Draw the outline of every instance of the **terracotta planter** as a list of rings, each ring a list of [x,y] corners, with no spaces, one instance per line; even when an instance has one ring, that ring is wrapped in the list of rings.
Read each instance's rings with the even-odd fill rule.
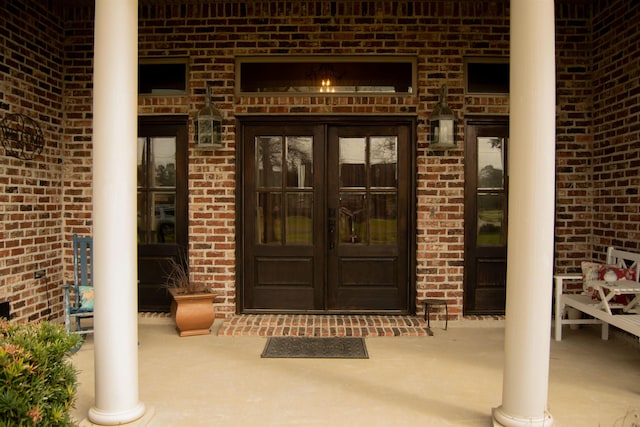
[[[176,323],[176,329],[181,337],[187,336],[202,335],[210,334],[210,330],[215,318],[214,306],[213,303],[217,295],[210,293],[186,294],[181,294],[171,290],[173,299],[171,311]]]

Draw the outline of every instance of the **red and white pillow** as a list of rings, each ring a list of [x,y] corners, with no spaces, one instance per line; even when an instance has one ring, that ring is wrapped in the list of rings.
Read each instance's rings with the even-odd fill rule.
[[[617,280],[635,280],[636,270],[635,268],[626,268],[609,265],[601,265],[598,269],[598,280],[604,280],[604,277],[607,272],[610,271],[614,272],[616,274]]]
[[[599,280],[599,269],[604,264],[594,262],[584,261],[581,263],[582,277],[583,287],[583,291],[588,291],[593,288],[591,282]]]
[[[583,286],[583,294],[590,294],[594,300],[600,300],[600,295],[593,285],[592,281],[604,280],[604,276],[608,271],[612,271],[616,274],[617,280],[635,280],[636,274],[636,268],[629,268],[599,263],[585,261],[581,263]],[[618,295],[613,298],[611,302],[623,304],[627,304],[630,300],[630,295]]]

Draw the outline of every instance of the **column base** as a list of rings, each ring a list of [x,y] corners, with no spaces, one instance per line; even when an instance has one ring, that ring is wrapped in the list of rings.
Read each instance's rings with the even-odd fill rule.
[[[493,427],[550,427],[555,423],[552,415],[546,411],[542,417],[536,418],[525,418],[505,413],[501,406],[497,408],[493,408],[492,413]]]
[[[96,408],[91,408],[88,414],[88,418],[82,421],[79,425],[80,427],[107,426],[118,425],[134,427],[143,427],[148,425],[155,414],[155,411],[153,407],[146,408],[143,403],[139,403],[137,406],[127,411],[115,413],[102,411]]]

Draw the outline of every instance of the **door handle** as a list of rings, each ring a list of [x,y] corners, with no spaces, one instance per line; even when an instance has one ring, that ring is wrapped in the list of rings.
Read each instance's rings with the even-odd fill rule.
[[[334,249],[335,245],[335,237],[336,229],[335,220],[329,220],[328,223],[328,245],[329,249]]]

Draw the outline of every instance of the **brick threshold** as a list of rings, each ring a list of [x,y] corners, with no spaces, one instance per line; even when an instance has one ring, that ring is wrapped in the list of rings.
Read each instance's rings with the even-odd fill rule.
[[[382,337],[405,336],[427,336],[426,323],[422,318],[415,316],[347,315],[291,315],[279,314],[265,315],[260,314],[256,315],[236,315],[229,319],[226,319],[218,330],[218,336],[293,336],[316,337]],[[432,329],[443,327],[432,319],[431,324]]]

